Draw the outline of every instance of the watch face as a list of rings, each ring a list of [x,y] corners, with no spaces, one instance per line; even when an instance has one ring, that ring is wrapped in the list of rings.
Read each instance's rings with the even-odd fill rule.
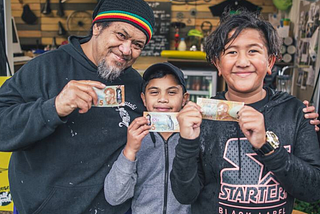
[[[266,132],[266,138],[268,139],[266,139],[269,144],[275,149],[279,147],[279,142],[278,138],[273,132],[269,131]]]

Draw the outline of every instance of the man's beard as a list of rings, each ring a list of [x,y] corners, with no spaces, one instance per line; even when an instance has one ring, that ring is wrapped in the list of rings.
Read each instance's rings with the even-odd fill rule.
[[[103,59],[99,62],[98,67],[98,73],[100,77],[106,80],[112,81],[118,78],[121,74],[124,69],[123,66],[123,64],[121,63],[116,62],[116,66],[111,66],[107,64],[105,59]]]

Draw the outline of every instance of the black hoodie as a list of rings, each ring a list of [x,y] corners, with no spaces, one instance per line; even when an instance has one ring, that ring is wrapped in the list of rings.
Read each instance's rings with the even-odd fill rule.
[[[62,46],[58,49],[44,54],[37,57],[25,65],[9,80],[0,88],[0,151],[13,151],[9,167],[9,176],[10,188],[14,202],[20,214],[69,214],[98,213],[119,214],[124,213],[130,206],[130,201],[122,205],[113,207],[105,201],[103,191],[104,179],[126,142],[127,127],[132,120],[141,115],[144,107],[140,97],[142,79],[138,72],[130,67],[123,71],[119,78],[110,83],[97,75],[97,67],[85,56],[79,44],[88,41],[89,38],[82,39],[75,37],[70,37],[70,44]],[[125,85],[125,106],[106,108],[92,107],[86,114],[81,114],[76,110],[66,118],[59,118],[55,109],[54,100],[66,84],[72,80],[90,80],[99,81],[107,85]]]
[[[277,214],[292,213],[294,198],[306,201],[315,201],[320,199],[320,151],[314,126],[309,124],[309,120],[304,119],[303,104],[295,98],[283,92],[276,92],[267,88],[267,95],[265,101],[258,110],[264,114],[266,130],[272,131],[279,137],[280,147],[272,154],[268,156],[258,156],[253,150],[251,145],[241,131],[237,122],[203,120],[201,127],[201,134],[199,138],[194,140],[181,139],[176,148],[176,153],[171,174],[171,181],[174,194],[180,203],[187,204],[192,204],[192,213],[197,214],[211,213],[218,214]],[[224,92],[214,97],[218,99],[224,99]],[[256,103],[251,106],[255,108],[260,104]]]

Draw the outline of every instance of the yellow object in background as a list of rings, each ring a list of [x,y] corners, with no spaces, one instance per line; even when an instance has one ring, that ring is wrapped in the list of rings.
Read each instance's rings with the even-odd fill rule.
[[[0,76],[0,88],[4,82],[12,76]]]
[[[10,191],[8,177],[8,167],[11,155],[11,153],[9,152],[0,152],[0,211],[13,211],[13,204]]]
[[[9,152],[0,152],[0,211],[13,211],[13,204],[10,191],[8,177],[8,167],[11,155],[11,153]],[[10,76],[0,76],[0,87]]]
[[[206,53],[205,53],[201,51],[181,51],[167,50],[163,50],[161,53],[161,57],[172,58],[182,59],[205,60],[206,58]]]

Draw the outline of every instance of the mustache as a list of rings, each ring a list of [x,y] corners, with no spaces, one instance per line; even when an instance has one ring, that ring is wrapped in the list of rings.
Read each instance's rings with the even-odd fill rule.
[[[112,53],[125,60],[126,61],[130,61],[132,59],[131,55],[125,55],[120,51],[115,49],[111,49],[110,48],[109,53]]]

